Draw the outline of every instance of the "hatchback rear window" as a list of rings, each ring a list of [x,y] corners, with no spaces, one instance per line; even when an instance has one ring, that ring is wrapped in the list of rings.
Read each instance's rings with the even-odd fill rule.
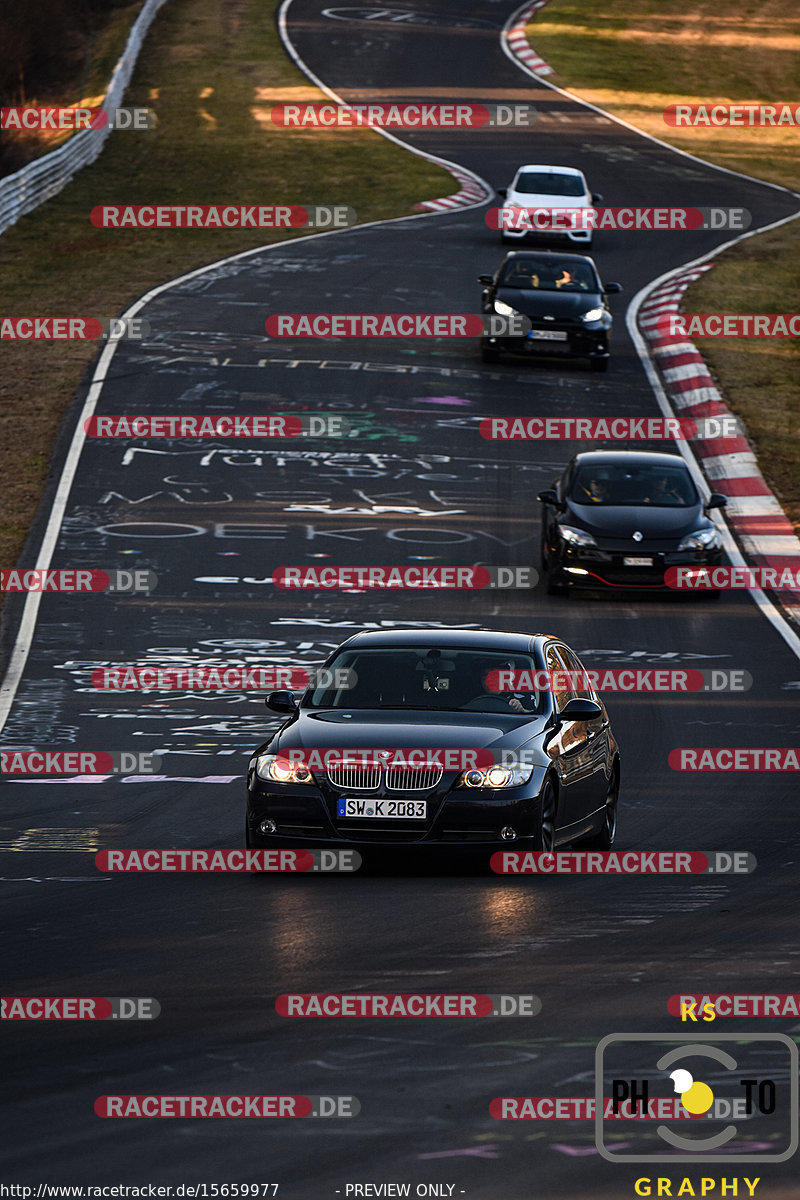
[[[580,197],[586,196],[583,182],[580,177],[571,175],[549,173],[525,172],[518,178],[513,190],[524,193],[557,196]]]

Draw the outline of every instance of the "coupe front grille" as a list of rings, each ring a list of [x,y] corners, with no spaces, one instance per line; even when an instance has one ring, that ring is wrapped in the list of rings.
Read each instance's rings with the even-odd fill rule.
[[[327,773],[330,783],[336,788],[362,790],[378,790],[381,780],[381,770],[376,767],[363,767],[358,765],[342,766],[330,768]]]

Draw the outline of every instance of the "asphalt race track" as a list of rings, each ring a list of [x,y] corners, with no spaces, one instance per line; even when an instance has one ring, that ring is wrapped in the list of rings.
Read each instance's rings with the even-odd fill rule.
[[[593,1096],[595,1045],[610,1032],[684,1032],[666,1004],[673,993],[790,993],[797,981],[797,786],[789,773],[672,772],[666,758],[676,746],[788,747],[798,742],[798,656],[744,592],[726,592],[718,603],[675,596],[548,597],[544,591],[283,592],[269,582],[279,565],[539,565],[539,490],[548,486],[580,443],[483,441],[477,427],[486,416],[659,416],[658,406],[624,324],[627,304],[648,282],[730,240],[727,231],[598,233],[593,253],[604,281],[619,280],[610,371],[596,376],[582,363],[481,362],[476,342],[453,339],[264,339],[269,313],[478,312],[478,273],[493,272],[504,251],[483,220],[488,204],[296,240],[200,271],[158,292],[142,307],[151,338],[118,345],[97,398],[96,414],[338,413],[360,432],[344,439],[84,442],[63,512],[52,567],[148,567],[159,579],[151,596],[45,595],[2,739],[4,745],[144,751],[162,756],[160,775],[5,781],[0,837],[5,996],[155,996],[162,1012],[154,1023],[22,1022],[5,1028],[6,1093],[2,1179],[8,1183],[277,1182],[285,1200],[344,1196],[347,1183],[443,1184],[470,1198],[629,1197],[638,1176],[761,1176],[757,1196],[777,1200],[797,1176],[797,1163],[615,1165],[596,1153],[592,1121],[495,1121],[488,1110],[494,1096]],[[352,631],[397,624],[559,632],[588,665],[743,669],[754,678],[748,693],[606,697],[623,758],[618,849],[750,851],[758,861],[754,874],[733,876],[500,878],[474,862],[443,868],[416,860],[369,860],[355,876],[103,875],[93,853],[108,847],[240,847],[247,754],[277,724],[255,692],[96,692],[90,673],[103,665],[317,664]],[[424,0],[430,24],[330,19],[328,0],[292,0],[286,30],[306,67],[344,99],[526,100],[538,108],[535,128],[503,132],[451,130],[396,135],[501,187],[525,160],[579,166],[607,205],[742,206],[762,228],[797,210],[791,194],[714,169],[640,136],[532,79],[502,53],[498,39],[511,5]],[[538,1017],[497,1020],[284,1019],[274,1009],[280,993],[415,991],[536,994],[543,1003]],[[356,1095],[359,1117],[312,1121],[100,1120],[92,1105],[104,1093]],[[798,1032],[800,1021],[718,1020],[726,1032]],[[85,411],[87,379],[58,442],[62,464]],[[48,495],[31,536],[32,563],[57,497]],[[771,1145],[767,1118],[752,1121],[740,1144]],[[8,600],[4,651],[10,654],[23,604]],[[763,1060],[778,1081],[784,1068],[773,1046]],[[650,1151],[656,1134],[644,1125],[635,1146]]]

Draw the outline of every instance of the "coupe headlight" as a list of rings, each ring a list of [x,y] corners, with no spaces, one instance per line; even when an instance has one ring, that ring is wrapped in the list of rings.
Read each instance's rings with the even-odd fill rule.
[[[591,309],[581,315],[581,320],[586,324],[600,321],[603,317],[605,312],[604,308],[600,307]]]
[[[506,316],[514,316],[519,315],[516,310],[501,300],[496,299],[494,302],[494,309],[496,313]]]
[[[313,782],[313,776],[310,770],[302,764],[291,763],[284,757],[272,753],[259,755],[256,760],[256,774],[262,779],[273,782],[295,784],[304,784]]]
[[[515,787],[527,783],[531,777],[534,769],[533,765],[509,767],[495,766],[482,770],[476,769],[468,770],[462,774],[456,786],[472,788],[497,789]]]
[[[718,549],[721,545],[721,540],[719,532],[714,526],[710,528],[698,530],[686,536],[680,543],[678,549],[680,551],[694,549]]]
[[[561,525],[558,527],[561,538],[569,545],[588,547],[596,547],[597,543],[591,534],[583,530],[566,525]]]

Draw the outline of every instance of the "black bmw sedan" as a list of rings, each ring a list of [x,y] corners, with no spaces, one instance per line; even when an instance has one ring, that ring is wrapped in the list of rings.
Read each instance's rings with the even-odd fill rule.
[[[480,274],[477,281],[484,285],[482,308],[484,313],[511,317],[519,313],[529,319],[532,328],[521,336],[494,336],[485,332],[481,344],[483,361],[496,361],[502,351],[541,356],[586,357],[594,371],[607,370],[612,316],[606,304],[606,295],[622,291],[619,283],[602,284],[596,266],[590,257],[576,254],[549,252],[513,251],[506,255],[494,276]]]
[[[548,593],[563,593],[572,588],[630,588],[639,590],[666,589],[665,572],[671,566],[718,566],[722,556],[720,532],[707,515],[710,509],[725,507],[727,496],[714,492],[704,504],[685,462],[678,455],[623,450],[585,452],[574,457],[552,488],[539,493],[538,498],[543,504],[541,562],[546,575]],[[714,598],[719,593],[707,589],[703,595]]]
[[[298,846],[309,848],[375,845],[432,847],[442,850],[546,849],[579,839],[598,849],[609,849],[614,839],[620,774],[618,749],[604,704],[594,691],[573,651],[557,637],[486,631],[400,629],[387,632],[361,632],[345,641],[326,662],[326,683],[345,678],[350,687],[310,687],[297,702],[289,691],[269,694],[266,707],[288,718],[281,728],[252,754],[247,775],[246,843],[251,848]]]

